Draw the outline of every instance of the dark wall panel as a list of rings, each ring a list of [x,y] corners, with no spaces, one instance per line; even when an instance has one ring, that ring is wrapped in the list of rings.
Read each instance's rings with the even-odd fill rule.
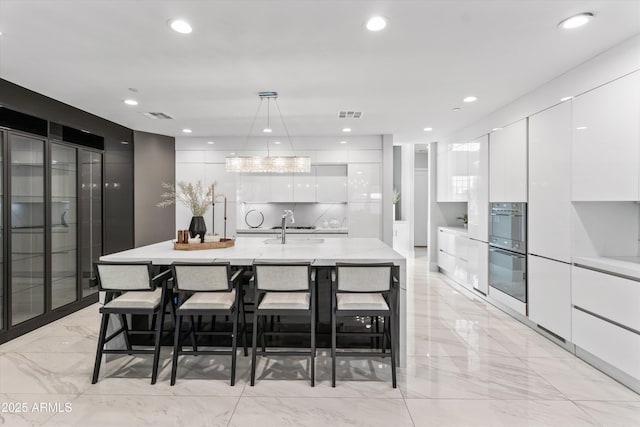
[[[162,209],[156,206],[161,199],[160,194],[165,191],[161,187],[162,182],[175,183],[175,138],[144,132],[134,131],[135,185],[135,243],[136,247],[174,238],[175,222],[175,211],[174,207]]]
[[[134,247],[134,200],[133,181],[134,177],[133,150],[133,131],[125,127],[4,80],[0,78],[0,104],[8,108],[77,129],[84,130],[104,138],[105,149],[104,156],[104,176],[105,184],[118,184],[117,186],[105,185],[104,200],[104,250],[106,254]],[[130,143],[125,145],[122,141]]]

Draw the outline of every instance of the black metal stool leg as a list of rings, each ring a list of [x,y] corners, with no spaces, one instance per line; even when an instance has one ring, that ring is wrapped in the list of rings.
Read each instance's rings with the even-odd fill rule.
[[[109,314],[103,314],[102,316],[100,329],[97,349],[92,380],[92,384],[96,383],[98,379],[103,351],[104,343],[108,326]]]
[[[129,338],[128,327],[127,321],[126,319],[126,315],[120,313],[120,317],[123,329],[123,333],[125,344],[127,350],[131,351],[132,349]],[[130,356],[133,353],[129,353]]]
[[[254,312],[253,324],[252,339],[252,356],[251,373],[250,386],[254,386],[255,382],[256,360],[257,345],[258,323],[258,314],[256,309]]]
[[[160,353],[161,347],[161,341],[163,329],[164,319],[164,308],[162,307],[158,311],[156,320],[157,324],[155,342],[154,357],[151,384],[156,384],[158,370]]]
[[[239,307],[236,307],[233,319],[232,346],[232,355],[231,380],[230,385],[234,386],[235,382],[236,370],[237,346],[238,325],[239,315]]]
[[[178,315],[176,319],[175,325],[174,338],[174,346],[172,362],[171,383],[172,387],[176,381],[178,360],[179,352],[181,348],[180,341],[180,334],[181,322],[182,316]]]

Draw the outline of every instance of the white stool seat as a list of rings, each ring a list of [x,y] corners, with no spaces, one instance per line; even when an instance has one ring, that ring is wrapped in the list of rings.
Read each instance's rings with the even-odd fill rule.
[[[153,291],[145,291],[127,292],[111,301],[104,306],[106,308],[118,308],[141,309],[153,309],[160,304],[162,295],[162,288],[158,288]]]
[[[179,308],[179,310],[227,310],[231,308],[235,302],[235,297],[236,291],[234,289],[229,292],[202,292],[196,293],[192,296],[184,303]]]
[[[388,311],[389,307],[382,294],[378,293],[339,293],[336,295],[337,299],[337,310],[369,310]]]
[[[290,309],[295,310],[308,310],[310,306],[310,292],[267,292],[258,307],[259,310],[279,310],[283,309],[286,310]]]

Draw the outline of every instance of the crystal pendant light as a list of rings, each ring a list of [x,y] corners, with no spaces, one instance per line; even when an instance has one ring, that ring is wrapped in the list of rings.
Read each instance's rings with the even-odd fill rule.
[[[226,172],[253,173],[308,173],[311,169],[311,162],[310,157],[304,156],[295,156],[293,145],[281,112],[277,102],[277,92],[259,92],[260,104],[253,121],[247,140],[248,141],[253,131],[253,127],[260,111],[260,107],[264,99],[267,99],[267,127],[262,130],[266,134],[271,134],[272,130],[270,126],[270,103],[272,99],[275,103],[277,108],[285,131],[293,152],[294,156],[270,156],[269,141],[267,136],[267,156],[234,156],[225,158]]]

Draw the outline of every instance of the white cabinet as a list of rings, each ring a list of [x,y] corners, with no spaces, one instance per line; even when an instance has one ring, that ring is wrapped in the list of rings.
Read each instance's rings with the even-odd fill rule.
[[[293,176],[290,174],[272,174],[269,176],[270,190],[270,202],[289,202],[293,201]]]
[[[640,282],[619,277],[608,274],[574,266],[573,271],[572,300],[573,305],[633,329],[640,330]]]
[[[573,105],[572,128],[573,135],[572,146],[572,201],[635,201],[640,199],[639,183],[640,177],[640,128],[639,124],[640,110],[640,72],[635,72],[577,97],[572,100]]]
[[[322,203],[348,202],[347,192],[347,165],[339,165],[331,166],[319,165],[314,167],[316,168],[316,192],[317,202]]]
[[[468,190],[468,236],[479,241],[488,242],[488,221],[489,199],[489,145],[488,134],[482,137],[468,143],[467,142],[469,187]]]
[[[468,146],[466,143],[448,143],[438,142],[437,147],[437,202],[448,202],[467,201],[467,194],[469,177],[468,176],[468,158],[467,154]]]
[[[470,287],[468,273],[468,259],[470,248],[470,241],[465,233],[457,230],[445,227],[438,227],[438,267],[457,282],[466,287]]]
[[[640,334],[621,328],[611,323],[574,308],[572,314],[572,340],[578,348],[583,349],[633,377],[640,380]]]
[[[372,237],[380,239],[381,237],[381,203],[377,202],[371,203],[364,203],[350,202],[348,205],[348,237]]]
[[[571,261],[571,126],[571,102],[565,102],[529,118],[529,164],[528,247],[530,253],[565,262]]]
[[[271,188],[269,176],[266,174],[241,174],[239,181],[239,200],[243,202],[267,202],[272,201],[270,188]]]
[[[527,202],[527,119],[523,119],[500,130],[495,131],[490,134],[489,164],[490,182],[489,198],[491,202]]]
[[[348,164],[348,198],[349,202],[360,202],[381,201],[382,197],[381,184],[381,168],[379,163],[367,164]]]
[[[227,172],[224,164],[214,164],[208,163],[204,165],[205,179],[203,184],[210,185],[214,182],[216,182],[216,194],[224,194],[230,202],[236,201],[238,196],[237,192],[238,186],[238,173],[232,172]],[[188,165],[189,169],[195,165]]]
[[[316,202],[316,167],[312,165],[310,173],[303,173],[293,174],[293,202]]]
[[[528,307],[530,320],[559,336],[569,341],[571,340],[571,265],[535,256],[528,255]]]
[[[395,221],[393,224],[393,249],[404,256],[409,256],[412,251],[410,238],[409,231],[409,226],[408,222],[404,221]]]
[[[469,239],[468,243],[467,268],[468,283],[474,288],[480,291],[486,295],[488,292],[488,243],[472,239]]]

